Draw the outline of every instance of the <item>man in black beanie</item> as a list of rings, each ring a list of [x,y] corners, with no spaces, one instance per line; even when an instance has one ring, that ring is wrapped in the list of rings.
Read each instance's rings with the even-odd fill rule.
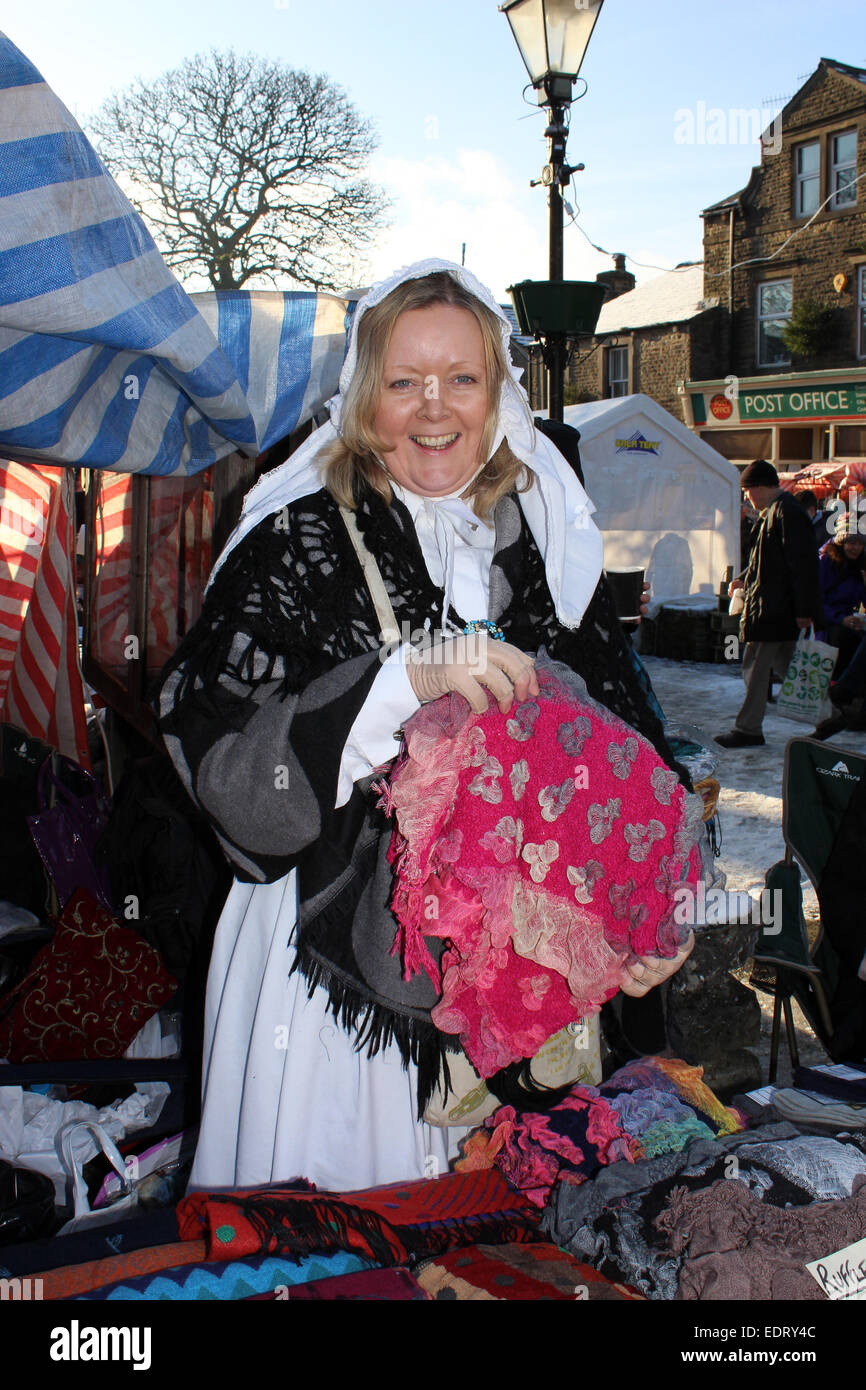
[[[731,732],[717,735],[715,741],[727,749],[763,745],[762,725],[772,670],[784,676],[793,654],[799,630],[808,630],[821,614],[817,548],[809,516],[794,497],[780,489],[777,471],[767,460],[757,460],[748,465],[741,477],[741,487],[761,517],[743,580],[732,584],[745,590],[739,638],[746,643],[743,658],[743,677],[746,684],[746,696]]]

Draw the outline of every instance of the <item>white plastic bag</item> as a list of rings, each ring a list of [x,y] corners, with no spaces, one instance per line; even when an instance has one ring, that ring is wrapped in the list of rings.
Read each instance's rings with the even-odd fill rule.
[[[136,1085],[136,1091],[125,1099],[100,1109],[81,1101],[61,1101],[14,1086],[0,1086],[0,1157],[11,1164],[41,1172],[54,1181],[57,1205],[67,1205],[67,1187],[71,1194],[72,1172],[63,1162],[59,1135],[73,1122],[92,1122],[110,1139],[115,1141],[155,1123],[171,1090],[166,1082],[154,1082]],[[98,1152],[100,1146],[91,1131],[80,1128],[71,1141],[71,1156],[81,1167]]]
[[[102,1126],[91,1120],[70,1122],[59,1131],[58,1140],[63,1167],[71,1179],[74,1217],[61,1228],[57,1235],[69,1234],[92,1225],[105,1224],[116,1221],[126,1209],[131,1215],[138,1203],[136,1191],[127,1181],[124,1161],[116,1145]],[[91,1211],[83,1169],[84,1164],[80,1157],[83,1146],[89,1139],[95,1146],[94,1152],[100,1148],[119,1177],[125,1194],[110,1206],[98,1211]]]
[[[816,725],[831,714],[831,708],[827,694],[838,654],[837,648],[801,633],[777,698],[776,713],[799,722]]]

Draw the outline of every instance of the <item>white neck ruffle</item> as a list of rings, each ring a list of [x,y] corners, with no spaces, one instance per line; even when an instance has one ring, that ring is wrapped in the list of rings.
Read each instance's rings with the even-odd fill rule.
[[[492,558],[494,537],[492,528],[478,517],[471,506],[461,496],[468,484],[456,492],[442,497],[428,498],[391,481],[393,492],[410,512],[427,569],[433,582],[443,590],[440,624],[443,633],[449,630],[447,616],[449,608],[454,601],[455,566],[459,544],[488,553],[488,561]]]

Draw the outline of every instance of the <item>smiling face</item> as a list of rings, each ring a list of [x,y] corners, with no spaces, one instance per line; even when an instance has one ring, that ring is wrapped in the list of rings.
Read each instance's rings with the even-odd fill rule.
[[[385,356],[382,384],[373,424],[377,436],[387,448],[383,460],[393,480],[417,494],[439,498],[463,489],[481,466],[480,447],[487,416],[487,392],[484,345],[479,323],[471,312],[454,305],[442,303],[402,312],[396,321]]]

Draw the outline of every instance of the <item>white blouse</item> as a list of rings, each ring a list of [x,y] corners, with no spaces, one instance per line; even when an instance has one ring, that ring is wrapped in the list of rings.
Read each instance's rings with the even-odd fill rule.
[[[410,511],[431,581],[444,588],[443,607],[445,611],[450,604],[469,621],[488,617],[489,579],[495,544],[495,528],[479,519],[456,493],[440,499],[427,499],[393,483],[394,490]],[[410,643],[405,642],[385,660],[350,731],[341,762],[336,805],[341,807],[350,799],[353,784],[395,757],[400,748],[399,731],[403,723],[420,707],[406,674],[406,659]]]

